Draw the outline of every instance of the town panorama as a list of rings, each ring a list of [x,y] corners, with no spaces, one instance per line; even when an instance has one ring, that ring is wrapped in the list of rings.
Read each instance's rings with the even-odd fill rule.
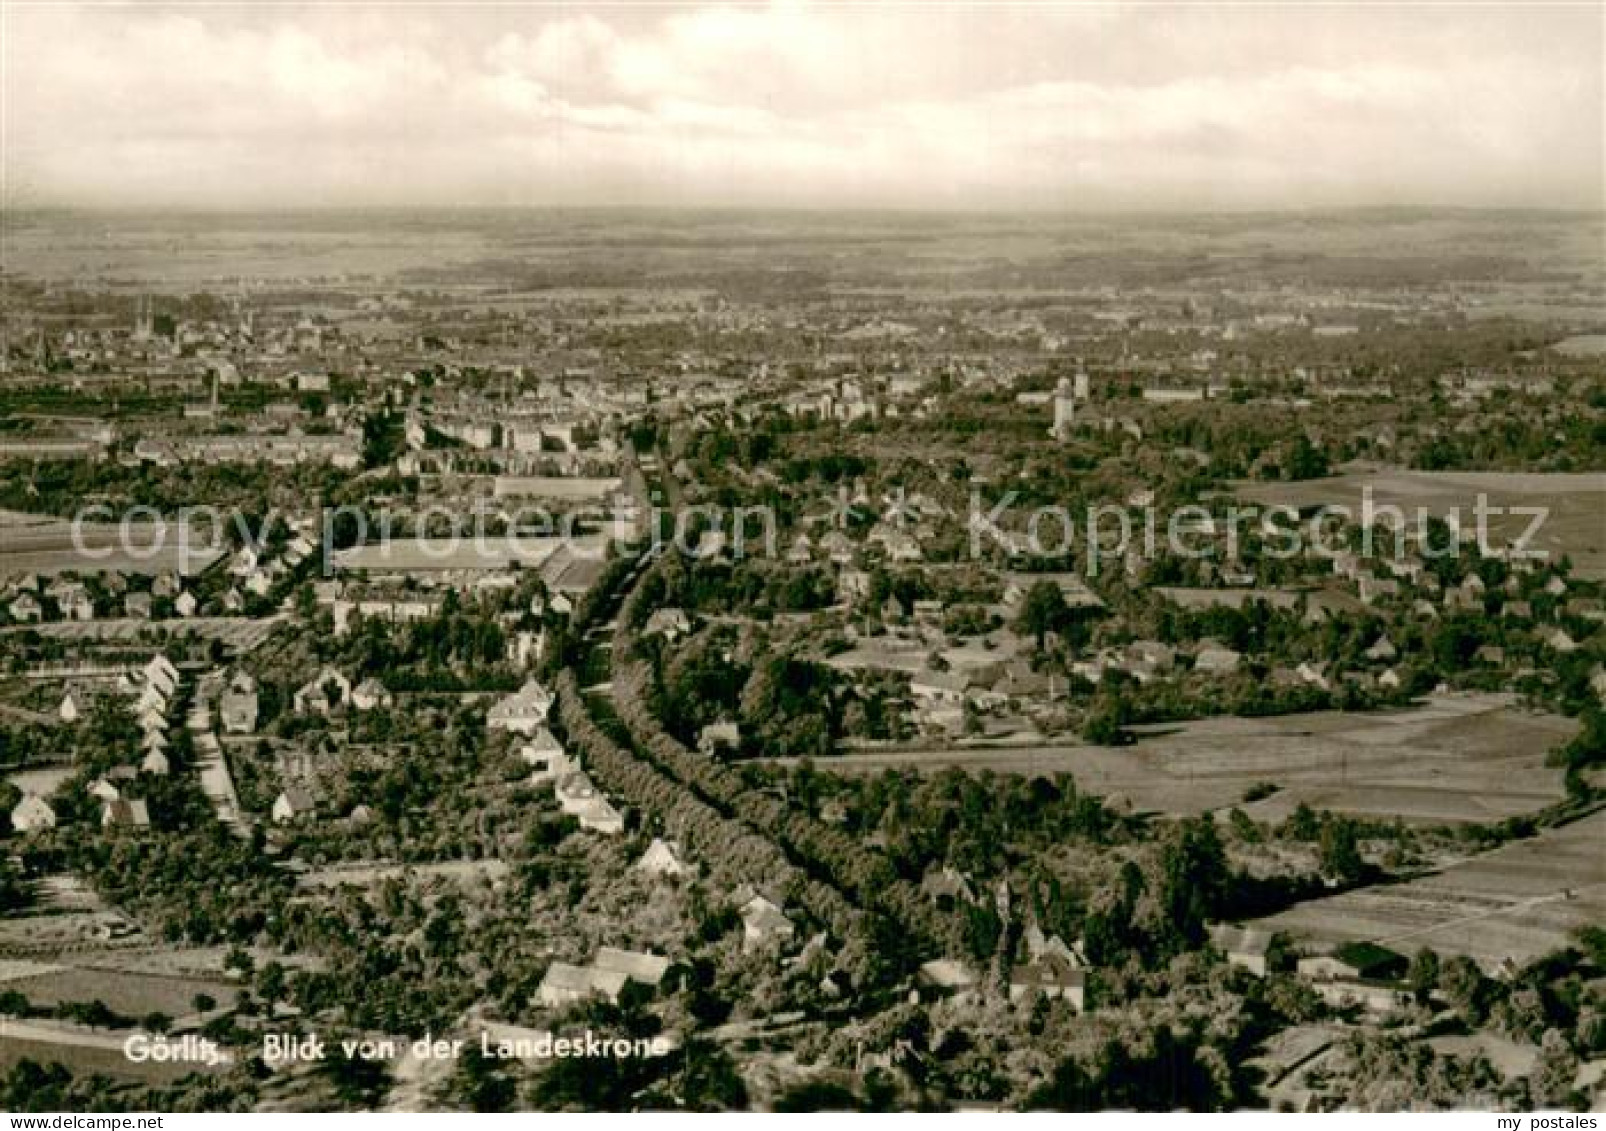
[[[731,202],[687,179],[693,202],[384,203],[430,168],[370,186],[380,203],[258,207],[246,190],[198,208],[185,191],[229,183],[234,141],[167,186],[139,155],[181,151],[196,114],[263,147],[282,134],[219,79],[217,105],[116,128],[103,177],[127,176],[128,208],[72,193],[71,130],[11,149],[0,246],[0,1110],[13,1112],[1136,1111],[1399,1112],[1552,1112],[1547,1128],[1589,1128],[1606,1101],[1606,228],[1600,209],[1362,201],[1111,208],[831,199],[823,173],[807,207]],[[298,176],[326,185],[321,133],[374,91],[319,54],[317,94],[340,109],[306,113]],[[364,137],[445,145],[417,106]],[[67,104],[12,87],[11,122]],[[598,128],[626,148],[645,111],[621,110]],[[656,15],[603,14],[618,37],[650,34]],[[689,147],[702,111],[647,101],[670,115]],[[565,114],[554,87],[495,87]],[[250,44],[267,5],[217,43]],[[438,73],[402,52],[410,83]]]

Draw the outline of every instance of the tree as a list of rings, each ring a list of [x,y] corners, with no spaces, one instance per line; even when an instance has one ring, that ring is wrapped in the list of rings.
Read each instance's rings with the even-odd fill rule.
[[[1323,825],[1320,840],[1320,865],[1322,874],[1346,884],[1351,884],[1360,880],[1365,874],[1365,863],[1360,854],[1357,834],[1353,822],[1341,816],[1331,816]]]
[[[286,973],[284,967],[276,961],[270,961],[261,968],[256,979],[256,991],[262,1001],[265,1015],[272,1018],[275,1003],[284,1001],[286,989]]]
[[[337,1096],[345,1106],[361,1109],[375,1107],[386,1091],[389,1083],[389,1070],[383,1062],[358,1055],[348,1055],[339,1042],[330,1042],[331,1054],[322,1066],[328,1075]]]
[[[447,1090],[451,1099],[475,1112],[504,1112],[511,1109],[516,1093],[514,1082],[506,1075],[497,1061],[486,1056],[478,1046],[470,1044],[465,1049],[464,1055],[458,1060]],[[559,1066],[583,1063],[576,1058],[559,1058],[555,1063],[553,1071]]]
[[[1160,863],[1161,875],[1158,891],[1167,926],[1183,941],[1192,944],[1202,940],[1205,922],[1215,916],[1227,886],[1228,868],[1224,850],[1212,818],[1205,816],[1182,822],[1162,852]]]
[[[1430,948],[1424,947],[1418,951],[1411,963],[1408,979],[1417,1002],[1426,1003],[1433,992],[1439,987],[1440,961],[1438,955]]]
[[[1046,579],[1033,584],[1027,592],[1016,620],[1017,631],[1034,637],[1038,651],[1043,649],[1047,633],[1056,631],[1066,616],[1066,606],[1063,593],[1057,584]]]
[[[1573,1084],[1579,1067],[1578,1057],[1559,1030],[1549,1029],[1544,1032],[1540,1041],[1541,1054],[1532,1079],[1534,1098],[1542,1107],[1572,1107],[1576,1101]]]
[[[1439,984],[1452,1005],[1469,1025],[1477,1025],[1483,1017],[1485,977],[1474,962],[1465,956],[1456,956],[1443,963],[1441,967]]]

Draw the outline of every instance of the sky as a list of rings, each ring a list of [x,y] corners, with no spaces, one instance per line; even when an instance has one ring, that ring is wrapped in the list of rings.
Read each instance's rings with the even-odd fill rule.
[[[0,160],[5,206],[253,208],[610,205],[920,209],[1199,210],[1389,206],[1604,208],[1606,5],[1165,5],[803,4],[675,6],[516,3],[94,4],[0,0]]]

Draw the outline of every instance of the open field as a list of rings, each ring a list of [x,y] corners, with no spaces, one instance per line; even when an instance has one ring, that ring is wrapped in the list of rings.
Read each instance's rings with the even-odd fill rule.
[[[1606,922],[1606,812],[1598,812],[1571,824],[1491,851],[1402,884],[1361,889],[1302,904],[1267,919],[1260,924],[1318,944],[1366,939],[1409,953],[1428,946],[1445,955],[1466,955],[1491,968],[1507,957],[1523,963],[1562,946],[1576,927]]]
[[[1236,806],[1250,786],[1266,781],[1279,785],[1279,792],[1245,808],[1253,816],[1278,821],[1302,801],[1313,807],[1424,824],[1490,821],[1539,809],[1563,796],[1560,770],[1544,765],[1545,751],[1571,737],[1574,725],[1570,720],[1520,711],[1511,696],[1478,694],[1435,697],[1409,710],[1358,714],[1319,712],[1265,719],[1217,718],[1147,729],[1150,733],[1128,748],[1068,744],[1001,745],[961,748],[952,746],[856,753],[815,761],[818,769],[846,773],[878,772],[887,768],[932,771],[950,767],[1027,774],[1071,773],[1083,791],[1127,799],[1136,810],[1189,814]]]
[[[176,526],[163,527],[153,523],[131,523],[126,531],[116,524],[83,522],[76,530],[73,523],[61,519],[25,523],[16,512],[7,512],[0,558],[0,577],[33,574],[48,576],[70,571],[82,575],[116,572],[151,575],[174,571],[188,577],[206,571],[221,555],[221,551],[182,539]]]
[[[192,998],[203,991],[219,1001],[232,1001],[235,987],[222,980],[205,981],[192,977],[175,977],[137,973],[109,966],[74,964],[59,967],[48,972],[10,979],[4,983],[5,988],[23,993],[34,1007],[47,1008],[63,1002],[86,1002],[100,1000],[115,1012],[136,1019],[156,1010],[176,1018],[193,1012]]]
[[[27,1021],[0,1018],[0,1072],[25,1058],[40,1063],[61,1063],[78,1078],[98,1074],[118,1079],[148,1083],[171,1082],[205,1067],[191,1063],[136,1062],[124,1055],[123,1042],[136,1031],[102,1031],[51,1022]]]
[[[1550,348],[1568,357],[1593,357],[1606,356],[1606,334],[1584,334],[1569,337],[1552,345]]]
[[[1490,508],[1548,508],[1548,515],[1525,548],[1555,557],[1570,555],[1577,574],[1598,580],[1606,577],[1606,473],[1432,472],[1382,468],[1319,479],[1288,483],[1242,483],[1236,490],[1241,498],[1266,506],[1286,505],[1295,507],[1346,506],[1358,519],[1368,488],[1374,510],[1388,505],[1403,509],[1408,530],[1416,530],[1418,510],[1440,517],[1458,509],[1463,529],[1474,529],[1476,504],[1481,494]],[[1496,547],[1523,535],[1532,520],[1528,515],[1489,515],[1489,543]],[[1379,557],[1393,553],[1393,540],[1385,537],[1374,548]]]
[[[0,956],[51,957],[67,952],[78,954],[112,949],[105,941],[106,931],[122,928],[126,923],[124,917],[113,911],[85,908],[73,908],[54,913],[0,918]],[[131,946],[147,940],[119,940],[121,945]]]

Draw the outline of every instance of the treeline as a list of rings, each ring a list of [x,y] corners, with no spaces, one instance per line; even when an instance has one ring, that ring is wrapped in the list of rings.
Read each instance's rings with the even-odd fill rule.
[[[742,821],[749,828],[764,830],[814,874],[852,897],[862,910],[886,914],[904,926],[913,939],[948,951],[958,942],[957,924],[944,920],[916,887],[900,879],[890,862],[879,853],[868,852],[845,832],[823,825],[810,815],[795,811],[779,798],[752,789],[738,773],[706,756],[696,754],[665,731],[650,709],[651,671],[646,663],[632,660],[635,626],[646,619],[648,586],[640,586],[625,600],[613,641],[613,688],[618,711],[633,739],[659,767],[725,813]]]
[[[855,928],[858,915],[840,894],[794,867],[777,845],[698,797],[694,791],[611,739],[589,714],[573,671],[565,671],[557,677],[557,721],[569,743],[581,753],[588,771],[605,790],[634,808],[658,814],[667,830],[695,856],[741,880],[799,902],[811,916],[839,938],[847,938]]]

